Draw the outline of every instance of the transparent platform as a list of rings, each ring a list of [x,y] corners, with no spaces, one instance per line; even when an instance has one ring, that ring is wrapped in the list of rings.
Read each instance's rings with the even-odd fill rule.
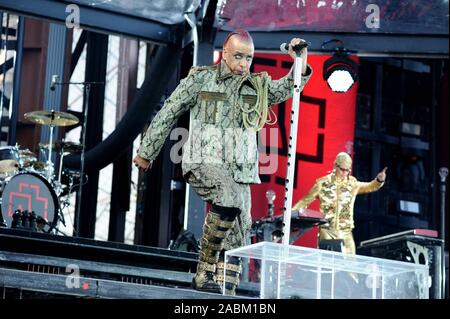
[[[428,266],[411,263],[357,255],[346,255],[342,253],[270,242],[261,242],[225,252],[225,263],[231,258],[241,258],[243,267],[241,278],[241,284],[251,291],[252,295],[259,298],[288,299],[429,299],[429,273]]]

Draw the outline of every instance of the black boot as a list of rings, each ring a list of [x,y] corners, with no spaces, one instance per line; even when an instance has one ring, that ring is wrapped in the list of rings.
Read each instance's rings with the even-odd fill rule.
[[[224,240],[229,234],[234,225],[234,221],[236,217],[241,211],[237,208],[230,208],[213,205],[213,209],[206,216],[203,230],[203,234],[200,245],[199,260],[197,267],[197,272],[193,280],[193,285],[194,289],[208,292],[221,293],[221,288],[215,279],[216,268],[219,258],[219,254],[222,250],[224,246]]]

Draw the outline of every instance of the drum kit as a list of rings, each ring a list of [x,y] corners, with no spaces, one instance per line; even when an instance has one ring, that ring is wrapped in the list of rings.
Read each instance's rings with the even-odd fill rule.
[[[76,171],[63,170],[63,160],[64,156],[82,151],[83,145],[65,141],[53,142],[53,130],[55,126],[72,126],[79,122],[77,117],[69,113],[52,111],[35,111],[24,114],[25,119],[40,125],[48,125],[50,129],[50,143],[39,143],[39,151],[46,155],[46,161],[40,161],[34,152],[27,149],[20,149],[19,145],[0,147],[0,223],[4,226],[13,225],[14,214],[24,212],[33,213],[46,222],[49,228],[47,232],[58,231],[57,227],[60,221],[65,225],[62,210],[69,205],[69,195],[80,182],[80,173]],[[52,160],[52,152],[58,152],[59,156],[59,169],[56,176],[54,170],[55,165]],[[29,215],[24,213],[23,216]]]

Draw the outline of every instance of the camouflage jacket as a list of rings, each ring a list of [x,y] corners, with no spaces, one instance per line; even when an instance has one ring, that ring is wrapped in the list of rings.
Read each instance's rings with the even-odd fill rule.
[[[255,129],[245,129],[243,123],[243,113],[247,112],[249,118],[256,117],[256,111],[252,110],[259,100],[256,87],[257,81],[267,85],[267,91],[268,107],[286,100],[291,97],[293,88],[293,76],[291,72],[279,80],[273,80],[266,72],[249,74],[242,76],[234,75],[223,61],[217,65],[201,67],[193,67],[190,71],[188,76],[182,80],[153,120],[146,132],[138,152],[141,157],[150,160],[154,160],[158,154],[168,134],[180,115],[188,111],[191,112],[191,126],[189,130],[189,137],[183,148],[182,166],[184,175],[200,167],[214,166],[231,171],[235,181],[242,183],[260,183],[258,172],[258,152]],[[310,77],[312,72],[308,65],[307,75],[302,77],[301,90]]]
[[[349,176],[348,180],[338,180],[333,173],[332,173],[316,180],[315,184],[303,198],[294,205],[293,209],[300,209],[308,207],[317,197],[320,201],[320,209],[328,223],[320,227],[339,231],[342,230],[350,230],[354,228],[354,221],[353,217],[354,209],[354,203],[357,195],[376,191],[382,187],[384,183],[380,183],[375,179],[370,182],[360,182],[355,177]]]

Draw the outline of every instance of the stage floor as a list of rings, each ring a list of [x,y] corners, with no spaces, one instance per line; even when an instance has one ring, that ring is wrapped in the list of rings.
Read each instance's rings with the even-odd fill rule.
[[[242,288],[240,297],[233,297],[196,291],[191,288],[191,282],[195,272],[198,254],[159,248],[119,243],[98,241],[90,239],[70,237],[2,228],[0,232],[0,286],[3,299],[18,298],[103,298],[140,299],[185,299],[252,298],[252,293]]]

